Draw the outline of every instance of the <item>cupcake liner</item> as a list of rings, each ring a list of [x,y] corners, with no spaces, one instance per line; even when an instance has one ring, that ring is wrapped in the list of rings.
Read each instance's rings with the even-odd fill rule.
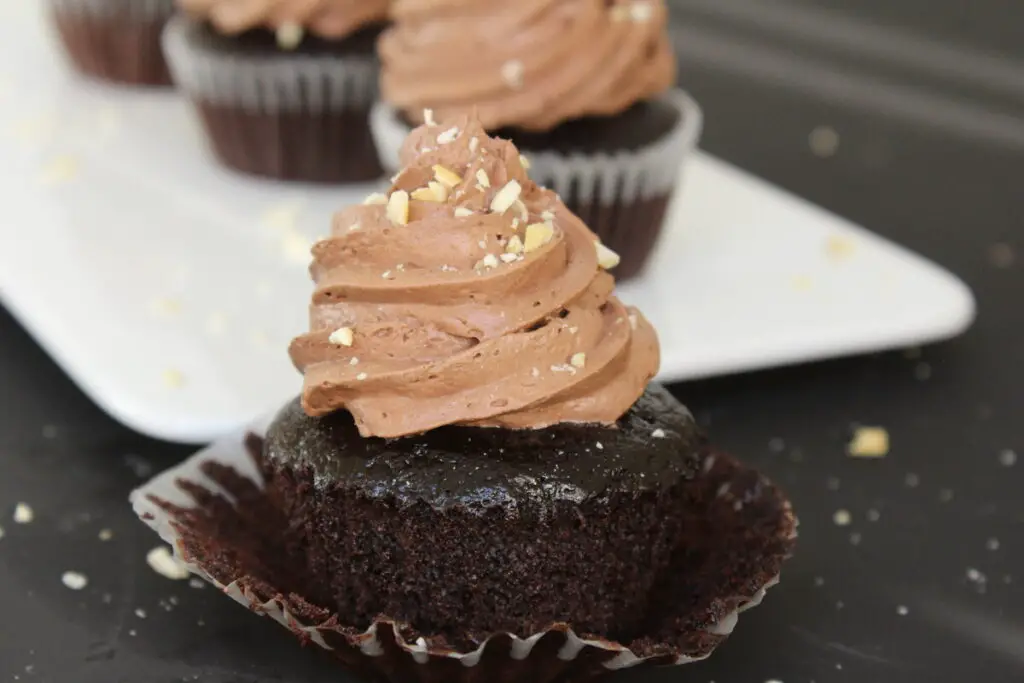
[[[377,94],[378,63],[374,57],[305,54],[269,51],[265,54],[237,54],[203,40],[203,24],[179,15],[168,23],[162,40],[174,81],[194,102],[216,155],[224,165],[245,173],[278,179],[326,183],[356,182],[377,179],[382,173],[368,126],[369,109]]]
[[[317,114],[350,110],[367,112],[377,96],[379,67],[376,58],[367,56],[315,55],[278,51],[257,55],[241,55],[206,44],[201,39],[201,23],[178,15],[168,23],[163,36],[163,45],[175,83],[192,98],[214,106],[236,108],[251,113],[269,114],[290,113]]]
[[[434,647],[404,624],[380,615],[367,629],[343,624],[338,616],[306,602],[301,596],[274,588],[238,568],[237,548],[224,550],[222,556],[196,557],[186,540],[198,534],[202,517],[217,519],[217,529],[235,529],[228,533],[261,535],[258,527],[244,520],[258,516],[260,504],[270,505],[260,494],[265,485],[253,454],[273,417],[264,417],[243,431],[200,451],[185,462],[161,474],[131,494],[132,506],[141,519],[171,545],[176,555],[193,573],[221,589],[225,594],[257,614],[269,616],[303,641],[317,644],[354,671],[376,680],[400,682],[492,683],[497,681],[540,683],[557,680],[587,680],[615,670],[654,665],[680,665],[702,659],[735,628],[739,613],[760,603],[767,589],[778,582],[776,577],[750,595],[727,597],[719,601],[724,616],[699,635],[706,645],[700,658],[663,651],[649,657],[609,640],[576,634],[568,624],[556,623],[527,637],[497,632],[474,649],[463,651]],[[708,458],[708,467],[714,467],[714,458]]]
[[[46,0],[66,52],[77,69],[88,75],[110,81],[133,85],[167,86],[171,84],[170,76],[161,50],[160,37],[163,27],[174,11],[174,0]]]
[[[655,245],[665,213],[687,163],[694,153],[702,130],[703,120],[702,111],[696,101],[682,90],[673,89],[660,97],[681,111],[680,121],[670,133],[655,142],[636,150],[564,154],[548,150],[524,148],[519,150],[530,160],[530,176],[536,182],[555,191],[570,210],[580,216],[603,242],[621,256],[622,260],[615,273],[620,280],[635,276],[642,268]],[[384,168],[388,171],[398,170],[399,151],[410,130],[391,105],[381,102],[375,105],[371,114],[371,126]]]

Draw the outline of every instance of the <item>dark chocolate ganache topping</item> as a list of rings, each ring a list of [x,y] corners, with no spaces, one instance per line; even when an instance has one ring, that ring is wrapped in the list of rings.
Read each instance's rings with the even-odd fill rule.
[[[319,488],[354,488],[369,497],[392,500],[403,506],[422,502],[437,508],[459,506],[483,511],[499,507],[507,514],[536,514],[561,503],[576,503],[624,492],[632,494],[669,488],[697,475],[707,443],[688,411],[662,387],[652,384],[638,401],[614,426],[561,424],[538,430],[512,430],[478,427],[448,426],[417,435],[394,439],[362,438],[350,414],[341,410],[321,418],[308,417],[297,398],[282,410],[268,431],[264,453],[268,467],[311,468]]]

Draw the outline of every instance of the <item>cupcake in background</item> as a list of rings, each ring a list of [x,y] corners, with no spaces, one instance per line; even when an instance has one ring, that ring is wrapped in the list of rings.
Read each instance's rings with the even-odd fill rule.
[[[375,107],[372,124],[385,168],[397,169],[398,151],[412,126],[432,120],[449,120],[474,110],[489,133],[513,141],[529,161],[532,178],[555,191],[623,261],[616,273],[621,281],[640,272],[652,252],[683,165],[697,144],[702,122],[700,107],[675,85],[676,63],[667,31],[668,11],[663,0],[552,0],[511,3],[504,0],[478,0],[468,3],[436,3],[419,0],[394,0],[391,26],[380,39],[382,102]]]
[[[387,0],[176,0],[183,14],[170,21],[164,34],[164,49],[175,82],[196,105],[216,156],[226,166],[250,174],[285,180],[331,183],[372,180],[382,173],[368,125],[369,110],[377,95],[378,64],[374,46],[387,15]]]
[[[171,82],[161,48],[160,37],[165,24],[174,12],[174,0],[47,0],[53,20],[65,50],[75,68],[86,75],[117,83],[147,86],[168,86]]]

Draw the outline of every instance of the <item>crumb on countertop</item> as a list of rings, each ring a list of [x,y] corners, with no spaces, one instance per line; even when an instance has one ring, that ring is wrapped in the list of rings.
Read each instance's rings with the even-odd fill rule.
[[[189,578],[190,573],[187,567],[177,558],[171,553],[167,546],[162,545],[152,549],[147,553],[146,560],[148,565],[157,573],[169,579],[176,580],[183,580]]]
[[[855,430],[853,438],[847,448],[848,455],[852,457],[867,458],[880,458],[888,455],[890,447],[888,431],[881,427],[860,427]]]

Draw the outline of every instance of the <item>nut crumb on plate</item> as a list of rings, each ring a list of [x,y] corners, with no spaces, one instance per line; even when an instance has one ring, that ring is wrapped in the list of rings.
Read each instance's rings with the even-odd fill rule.
[[[855,430],[853,440],[848,444],[847,452],[851,457],[870,458],[878,458],[885,457],[889,452],[889,433],[882,427],[860,427]]]

